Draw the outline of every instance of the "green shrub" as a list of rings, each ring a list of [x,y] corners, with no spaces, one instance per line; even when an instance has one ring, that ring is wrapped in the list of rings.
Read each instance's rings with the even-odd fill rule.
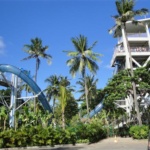
[[[74,128],[76,135],[77,141],[81,142],[82,141],[88,141],[90,143],[96,142],[106,137],[107,133],[106,131],[99,122],[93,121],[91,122],[86,124],[82,123],[80,123],[76,126]]]
[[[53,146],[57,144],[73,144],[73,146],[76,142],[81,143],[90,142],[95,142],[105,137],[106,137],[106,133],[104,129],[102,128],[100,124],[95,122],[90,122],[92,123],[83,124],[85,123],[79,123],[78,125],[69,127],[64,130],[65,129],[59,128],[54,128],[51,126],[46,127],[44,128],[41,126],[23,126],[17,130],[15,131],[14,129],[10,129],[0,132],[0,148],[7,148],[18,147],[37,146],[44,146],[48,145]]]
[[[135,126],[131,126],[129,130],[129,132],[132,138],[133,137],[135,139],[147,139],[148,137],[148,133],[149,131],[148,126],[144,125],[140,126],[136,125]]]
[[[106,138],[107,134],[106,130],[101,126],[102,125],[95,122],[93,122],[87,125],[87,130],[88,136],[87,136],[89,140],[90,143],[98,142],[100,140]]]

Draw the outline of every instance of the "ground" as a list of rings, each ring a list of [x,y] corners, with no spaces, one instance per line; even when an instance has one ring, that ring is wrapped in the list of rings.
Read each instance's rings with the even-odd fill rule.
[[[108,138],[96,143],[92,144],[77,144],[74,146],[70,145],[66,145],[58,146],[58,145],[54,147],[53,148],[48,146],[42,147],[36,147],[20,148],[6,149],[9,150],[21,150],[25,149],[30,150],[147,150],[148,142],[148,140],[134,140],[131,138],[126,138],[114,137],[112,138]],[[0,149],[1,150],[7,150],[5,149]]]

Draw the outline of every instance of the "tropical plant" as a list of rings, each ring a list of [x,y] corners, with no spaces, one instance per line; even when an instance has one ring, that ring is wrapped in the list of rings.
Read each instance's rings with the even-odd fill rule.
[[[8,89],[1,89],[0,92],[1,99],[2,99],[4,100],[0,102],[0,106],[4,106],[9,107],[10,103],[10,98],[11,92],[10,88],[6,88]]]
[[[135,126],[131,126],[129,130],[130,136],[131,136],[135,139],[147,139],[148,137],[149,130],[148,126],[144,125],[140,126],[136,125]]]
[[[95,98],[96,100],[97,90],[96,85],[98,81],[98,79],[94,79],[94,76],[91,76],[87,75],[86,78],[87,88],[88,98],[89,102],[88,100],[89,106],[89,108],[92,109],[91,107],[94,100]],[[81,100],[85,100],[85,90],[84,89],[85,85],[84,87],[85,83],[85,79],[84,78],[80,78],[80,81],[75,82],[80,85],[80,90],[77,91],[83,94],[78,98]]]
[[[46,95],[49,101],[50,101],[51,98],[53,98],[53,114],[54,112],[55,106],[55,102],[58,96],[59,92],[59,87],[60,77],[55,75],[53,75],[49,77],[44,81],[48,83],[48,85],[46,89],[44,90],[46,93]]]
[[[88,47],[87,38],[85,36],[81,35],[79,37],[73,38],[71,39],[73,44],[75,48],[75,51],[63,51],[66,52],[68,56],[73,57],[66,62],[67,64],[70,68],[70,72],[72,76],[75,76],[78,71],[81,73],[83,78],[84,78],[85,82],[85,94],[87,110],[87,114],[89,114],[88,94],[87,88],[86,75],[86,71],[88,68],[90,72],[95,73],[99,68],[97,64],[96,65],[96,61],[98,61],[101,54],[97,53],[94,53],[92,50],[94,46],[95,46],[97,42],[95,42],[91,45],[93,46]]]
[[[113,27],[113,28],[109,30],[110,33],[114,32],[114,37],[117,37],[119,31],[121,30],[123,38],[123,44],[127,53],[126,56],[126,67],[130,69],[131,76],[134,77],[133,66],[132,62],[132,58],[129,44],[127,36],[126,27],[126,22],[128,21],[132,21],[132,23],[136,24],[140,23],[133,18],[140,15],[144,15],[149,12],[148,11],[147,9],[143,8],[139,10],[134,10],[135,2],[134,0],[116,0],[116,8],[118,13],[119,14],[112,17],[114,18],[116,23]],[[137,114],[137,118],[140,126],[142,124],[141,117],[139,112],[138,101],[137,103],[136,86],[134,81],[132,82],[133,92],[133,96],[135,105],[135,109]]]
[[[24,45],[24,49],[25,47],[24,51],[29,54],[29,56],[25,58],[21,59],[23,60],[27,60],[33,58],[36,60],[36,64],[35,75],[35,83],[37,80],[37,72],[39,68],[40,64],[40,57],[45,58],[43,59],[47,59],[49,65],[51,62],[51,60],[52,56],[48,54],[45,53],[46,50],[48,50],[48,46],[44,46],[42,45],[42,41],[41,39],[36,37],[35,39],[31,39],[31,45],[28,44]]]
[[[66,124],[70,124],[70,122],[75,115],[78,114],[78,110],[79,112],[78,108],[78,104],[74,98],[73,95],[69,95],[71,96],[67,97],[67,103],[65,108],[65,112]]]
[[[32,58],[36,60],[35,75],[35,82],[37,82],[37,74],[40,64],[40,57],[45,58],[43,59],[47,59],[48,63],[49,64],[50,64],[52,56],[48,54],[45,53],[45,52],[48,48],[48,46],[44,46],[42,45],[42,41],[41,39],[36,37],[35,39],[31,39],[31,43],[30,45],[28,44],[24,45],[24,49],[25,47],[24,51],[29,54],[29,56],[22,59],[23,60],[27,60]],[[36,107],[36,98],[34,101],[34,107]],[[34,109],[35,111],[35,108]]]
[[[62,117],[62,126],[64,130],[65,128],[65,110],[67,103],[68,98],[71,96],[71,92],[74,90],[71,88],[70,87],[70,83],[68,79],[66,78],[68,77],[65,77],[61,76],[60,79],[59,90],[59,94],[58,99],[60,103],[61,107]]]
[[[5,106],[1,106],[0,109],[0,131],[1,129],[4,130],[6,129],[6,125],[7,121],[9,114],[8,116],[8,111],[6,107]]]

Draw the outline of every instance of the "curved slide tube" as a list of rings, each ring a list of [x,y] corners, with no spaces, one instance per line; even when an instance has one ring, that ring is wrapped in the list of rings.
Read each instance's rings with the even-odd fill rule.
[[[95,115],[102,110],[103,106],[103,101],[101,102],[91,111],[90,110],[89,117],[90,118],[91,118]],[[87,113],[84,117],[83,115],[83,118],[87,118],[88,117]]]
[[[22,80],[28,84],[35,93],[35,94],[39,94],[38,97],[39,100],[43,106],[45,110],[48,110],[51,114],[52,112],[52,110],[46,98],[45,97],[45,96],[41,90],[35,82],[21,70],[11,65],[4,64],[0,64],[0,72],[7,72],[12,73],[16,75],[22,79]]]
[[[103,106],[103,102],[105,98],[107,95],[107,93],[103,98],[101,102],[91,111],[90,110],[89,117],[90,118],[91,118],[95,115],[102,110]],[[88,115],[87,113],[84,117],[83,115],[83,118],[87,118],[88,116]]]

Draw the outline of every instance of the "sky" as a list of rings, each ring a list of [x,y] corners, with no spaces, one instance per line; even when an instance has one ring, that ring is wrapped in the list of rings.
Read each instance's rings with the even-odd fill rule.
[[[69,73],[69,68],[66,64],[66,61],[70,58],[62,50],[75,50],[75,49],[71,41],[71,37],[79,37],[79,35],[83,35],[87,37],[89,46],[93,44],[96,40],[98,43],[93,49],[94,52],[102,54],[101,61],[97,62],[99,69],[96,74],[95,78],[98,78],[97,88],[104,88],[109,80],[113,75],[114,70],[110,65],[115,46],[117,43],[117,39],[114,39],[113,36],[108,33],[108,31],[115,23],[111,16],[116,15],[117,13],[115,5],[115,0],[0,0],[0,64],[8,64],[31,71],[31,75],[34,75],[35,71],[35,59],[25,60],[27,61],[20,61],[29,55],[23,51],[24,44],[31,44],[30,40],[36,37],[40,38],[43,42],[43,46],[49,46],[47,53],[52,56],[52,61],[51,66],[47,64],[46,60],[41,58],[41,63],[38,72],[37,85],[43,90],[47,87],[47,83],[45,83],[45,79],[52,75],[58,75],[67,76],[70,81],[72,86],[77,86],[77,91],[79,87],[76,85],[76,81],[82,76],[78,73],[74,79]],[[135,9],[146,8],[150,8],[150,0],[136,0],[136,4]],[[148,14],[147,17],[150,17]]]

